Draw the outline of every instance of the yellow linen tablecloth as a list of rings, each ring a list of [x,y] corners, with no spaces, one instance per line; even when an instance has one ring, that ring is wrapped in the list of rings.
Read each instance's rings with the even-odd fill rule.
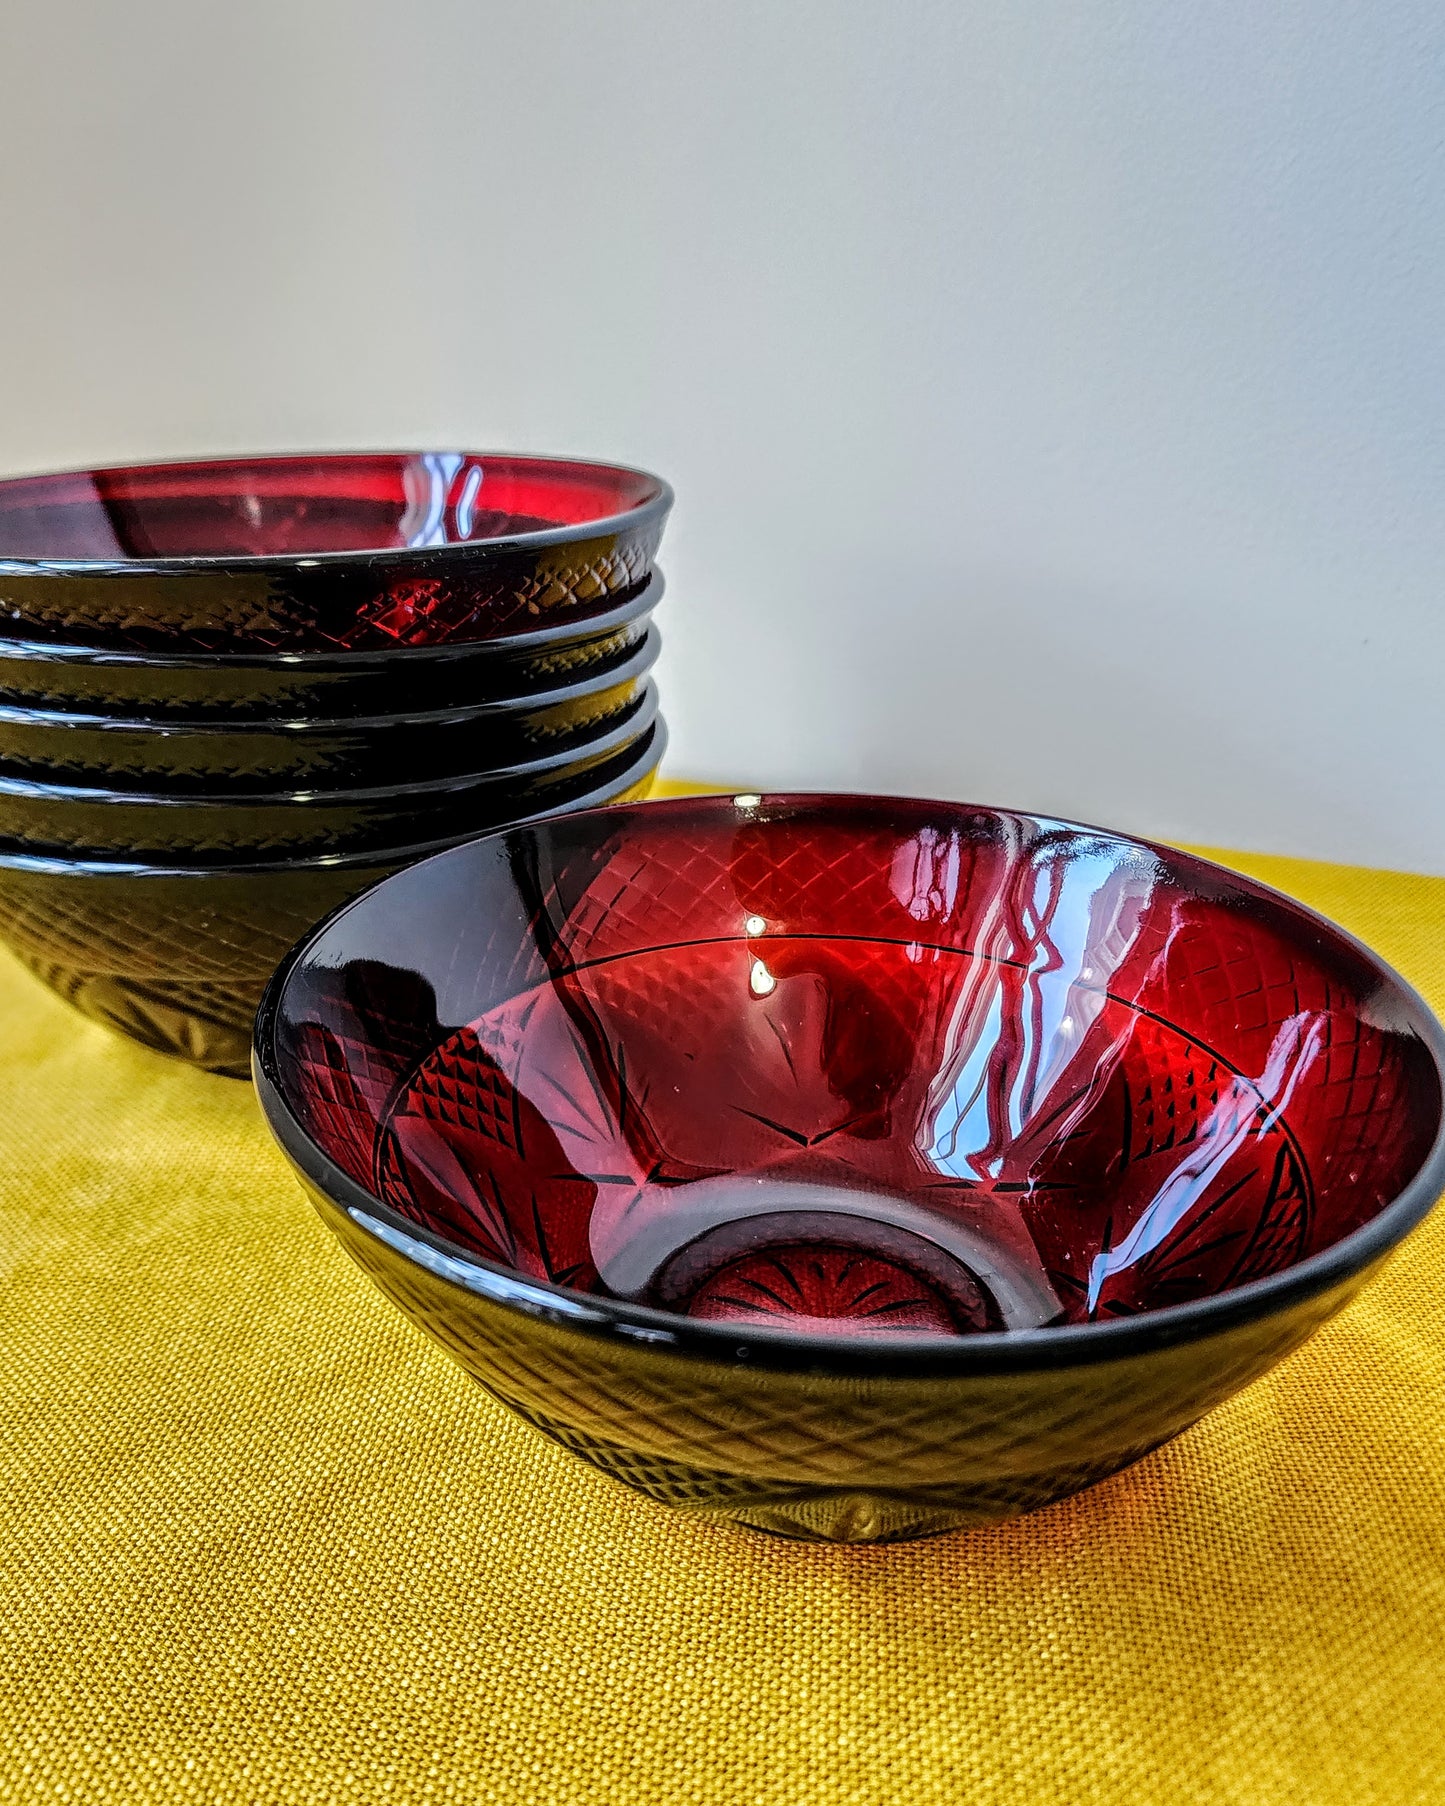
[[[85,1024],[5,959],[0,979],[0,1801],[645,1802],[649,1806],[959,1806],[965,1802],[1365,1803],[1445,1800],[1445,1213],[1425,1224],[1364,1298],[1278,1371],[1129,1473],[1034,1517],[990,1530],[894,1548],[808,1547],[672,1516],[572,1459],[508,1417],[375,1293],[333,1244],[273,1150],[248,1087],[186,1069]],[[1348,924],[1445,1007],[1445,880],[1224,854]]]

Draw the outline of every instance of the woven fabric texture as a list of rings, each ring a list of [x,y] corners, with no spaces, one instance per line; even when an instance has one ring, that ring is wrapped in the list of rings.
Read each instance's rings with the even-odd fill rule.
[[[899,1547],[812,1547],[673,1516],[586,1467],[507,1416],[375,1294],[332,1242],[273,1150],[248,1087],[188,1069],[89,1026],[5,958],[0,978],[0,1802],[606,1802],[608,1806],[958,1806],[962,1802],[1351,1803],[1445,1801],[1445,1209],[1426,1222],[1362,1299],[1275,1373],[1135,1469],[1032,1519]],[[1445,881],[1241,855],[1223,856],[1345,922],[1445,1008]]]

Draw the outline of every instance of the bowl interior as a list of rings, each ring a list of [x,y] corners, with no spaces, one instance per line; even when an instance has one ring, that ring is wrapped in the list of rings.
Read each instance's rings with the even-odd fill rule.
[[[1437,1027],[1411,992],[1354,943],[1293,904],[1204,863],[1098,831],[1012,813],[882,799],[701,799],[562,819],[471,843],[389,879],[319,932],[278,984],[260,1052],[284,1100],[317,1149],[390,1208],[452,1242],[534,1280],[702,1318],[846,1335],[1026,1329],[1131,1315],[1204,1297],[1284,1269],[1342,1240],[1395,1198],[1425,1163],[1442,1125]]]
[[[0,483],[0,558],[105,561],[256,557],[288,558],[443,547],[579,525],[628,513],[664,493],[658,480],[632,470],[564,460],[433,452],[323,455],[174,463],[31,476]]]

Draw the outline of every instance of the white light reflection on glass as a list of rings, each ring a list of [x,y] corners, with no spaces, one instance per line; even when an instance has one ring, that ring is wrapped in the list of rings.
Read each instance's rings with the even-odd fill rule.
[[[1074,842],[1012,852],[989,908],[980,909],[974,945],[981,957],[969,970],[952,1009],[944,1058],[932,1086],[920,1149],[935,1168],[955,1178],[983,1181],[999,1178],[1006,1161],[1036,1122],[1048,1122],[1050,1140],[1067,1135],[1105,1080],[1118,1049],[1087,1048],[1088,1033],[1104,1005],[1103,991],[1131,947],[1153,880],[1150,869],[1121,864],[1112,850],[1093,850]]]
[[[455,538],[459,541],[465,541],[470,538],[473,526],[475,502],[483,480],[483,467],[478,463],[473,463],[468,469],[463,484],[462,490],[455,507]]]
[[[751,967],[749,983],[753,995],[760,997],[768,996],[776,989],[777,981],[769,971],[761,959],[754,959]]]
[[[403,479],[407,502],[399,530],[406,546],[416,549],[450,544],[446,521],[447,498],[453,481],[465,461],[461,454],[439,454],[426,454],[404,466]]]
[[[1200,1131],[1199,1147],[1174,1170],[1118,1246],[1095,1257],[1090,1268],[1086,1309],[1093,1314],[1105,1283],[1158,1248],[1199,1202],[1240,1151],[1254,1138],[1268,1133],[1279,1124],[1299,1083],[1324,1048],[1325,1028],[1320,1018],[1293,1017],[1278,1030],[1257,1089],[1236,1081],[1218,1102]],[[1260,1113],[1259,1095],[1271,1100],[1266,1113]]]
[[[899,846],[894,855],[889,882],[894,895],[915,921],[943,921],[950,915],[957,899],[961,859],[961,837],[957,830],[944,834],[933,828],[925,828]]]

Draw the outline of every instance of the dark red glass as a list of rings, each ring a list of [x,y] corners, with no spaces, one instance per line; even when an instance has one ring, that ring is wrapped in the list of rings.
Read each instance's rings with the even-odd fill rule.
[[[434,451],[214,460],[39,475],[0,482],[0,596],[13,633],[38,631],[62,640],[135,648],[318,650],[447,644],[516,633],[561,613],[603,612],[646,579],[672,499],[666,484],[645,473],[611,465],[508,455]]]
[[[358,854],[379,849],[482,832],[544,812],[599,769],[641,747],[659,715],[656,685],[645,679],[635,700],[607,724],[572,735],[511,765],[488,765],[445,778],[416,780],[399,764],[391,782],[360,789],[309,789],[293,784],[267,789],[160,792],[66,784],[0,775],[0,840],[36,853],[224,863],[241,856],[268,859]]]
[[[683,1319],[855,1338],[924,1333],[951,1337],[1107,1322],[1189,1305],[1306,1263],[1367,1225],[1417,1177],[1441,1131],[1440,1032],[1416,997],[1358,945],[1283,898],[1192,858],[1099,831],[1003,811],[884,799],[702,799],[563,819],[464,846],[385,882],[314,938],[276,987],[261,1054],[306,1135],[347,1178],[405,1220],[528,1281]]]
[[[135,1040],[217,1072],[243,1078],[248,1074],[252,1021],[262,993],[277,964],[302,934],[333,910],[389,873],[476,829],[475,822],[443,822],[444,832],[428,843],[411,839],[364,852],[352,849],[319,857],[222,863],[56,858],[0,843],[0,941],[35,974],[82,1013]],[[667,741],[660,720],[645,737],[602,765],[584,769],[546,795],[525,799],[531,808],[592,809],[616,799],[646,796]]]
[[[656,568],[638,589],[605,613],[574,620],[564,614],[542,627],[479,642],[320,652],[145,651],[31,638],[0,638],[0,690],[12,704],[69,711],[232,721],[323,720],[474,705],[486,701],[513,700],[597,675],[630,658],[641,643],[665,585]]]
[[[0,703],[0,783],[13,776],[53,783],[219,798],[238,792],[324,787],[330,791],[417,783],[504,768],[572,746],[619,723],[641,699],[661,641],[654,629],[640,639],[627,657],[528,697],[478,702],[468,707],[353,717],[262,721],[209,717],[145,717],[32,709]]]
[[[605,520],[655,500],[659,485],[642,473],[609,466],[511,456],[431,452],[222,459],[35,475],[0,483],[0,557],[113,562],[377,552],[484,541]]]

